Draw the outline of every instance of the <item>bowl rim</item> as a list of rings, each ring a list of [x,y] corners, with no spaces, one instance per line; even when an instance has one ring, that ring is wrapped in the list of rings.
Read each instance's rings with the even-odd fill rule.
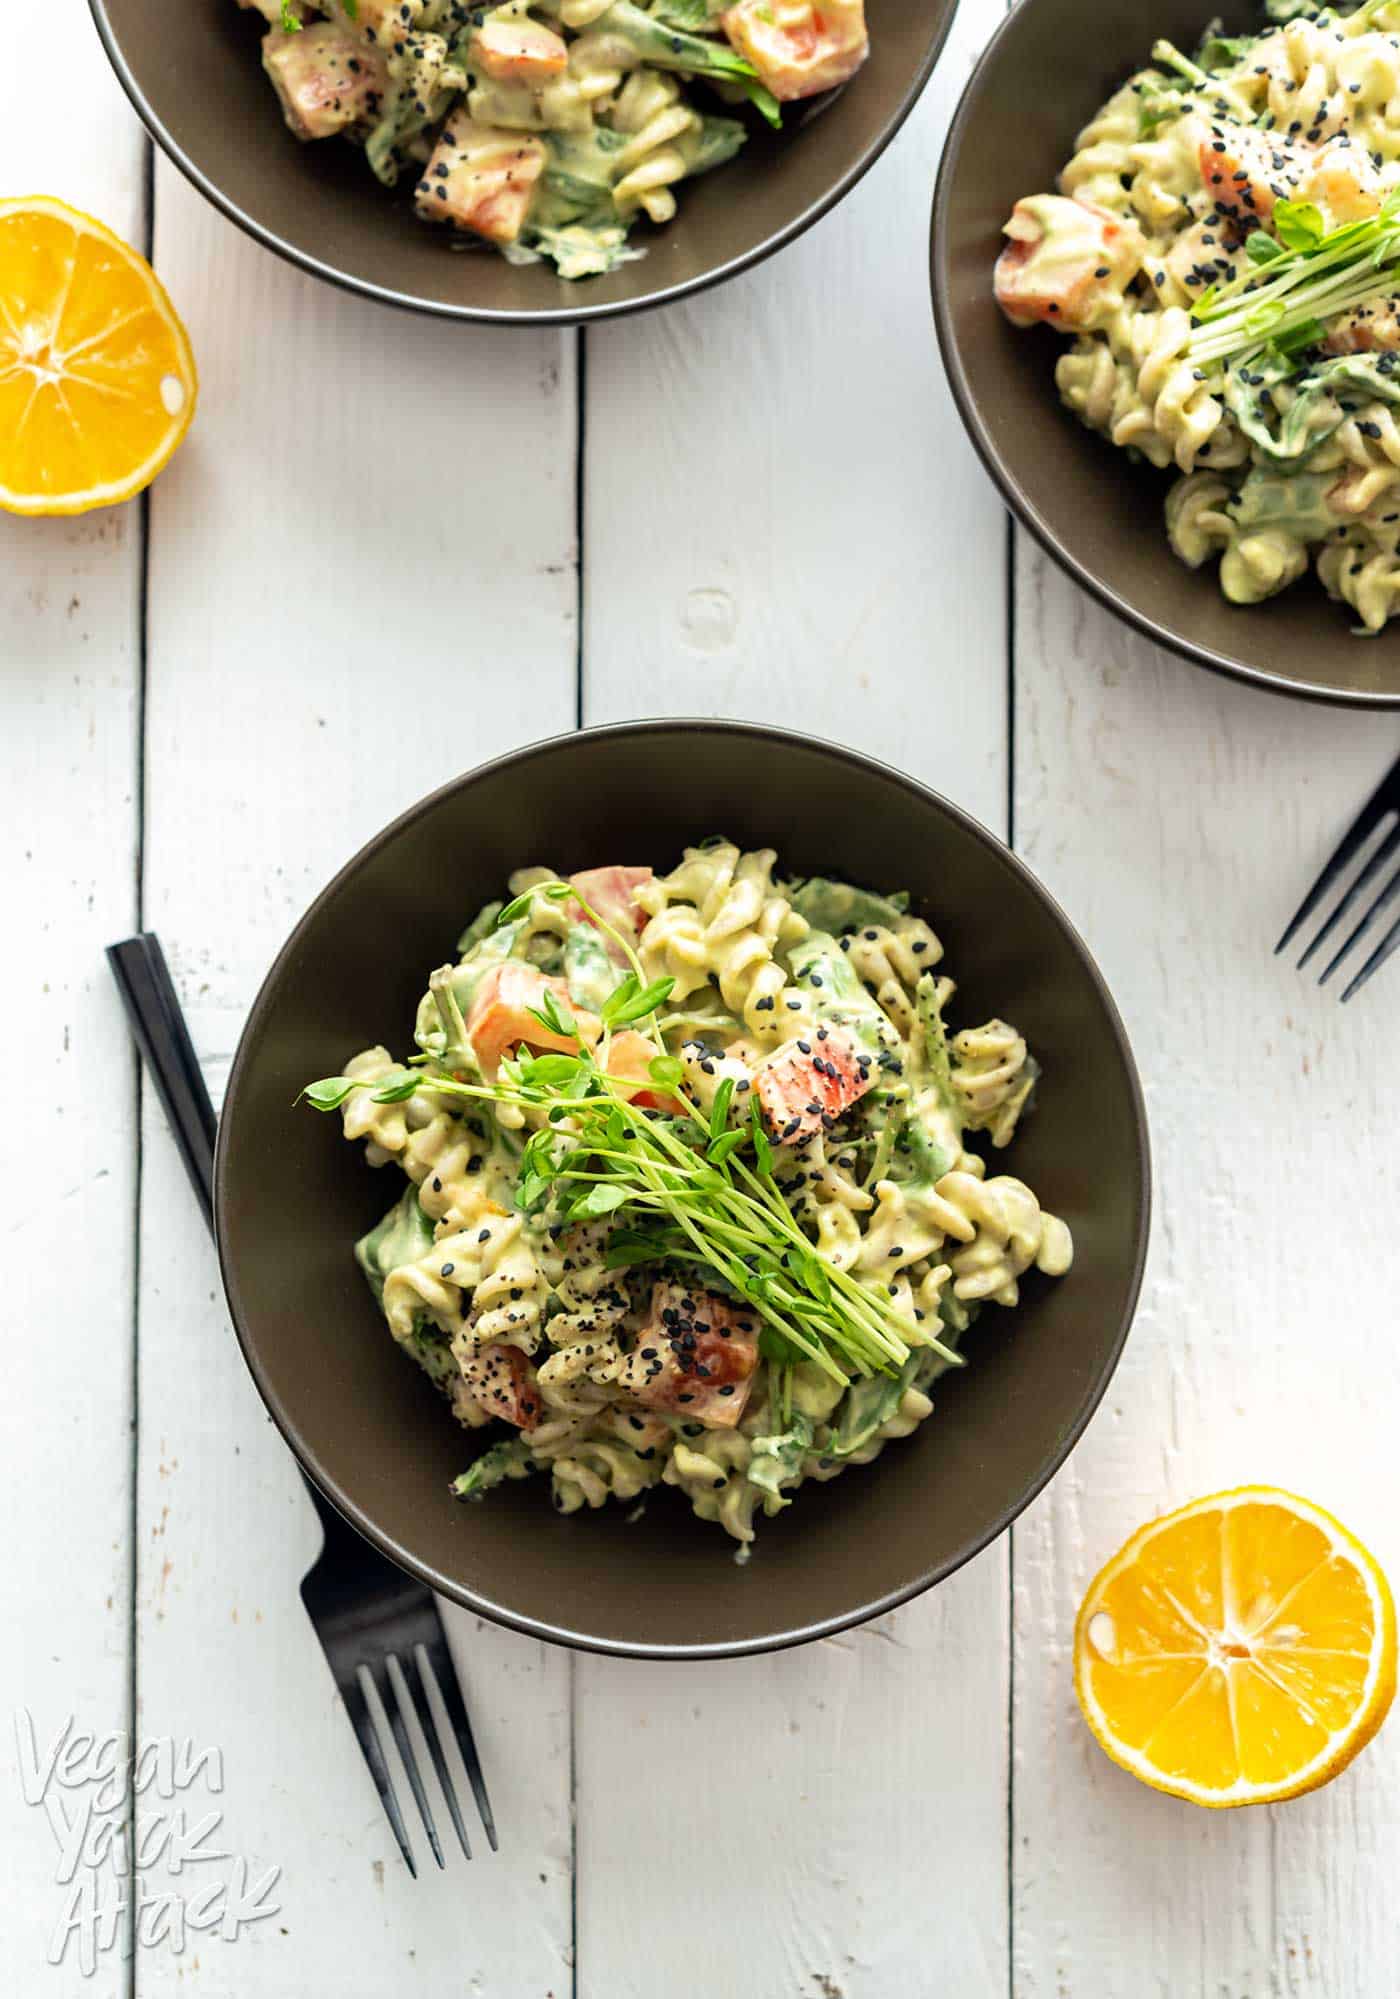
[[[1033,1501],[1065,1461],[1087,1427],[1117,1369],[1139,1302],[1149,1245],[1153,1194],[1149,1130],[1144,1093],[1124,1023],[1096,960],[1059,904],[1016,853],[967,812],[921,782],[879,759],[777,726],[717,718],[657,717],[567,731],[529,743],[467,770],[422,798],[367,841],[320,892],[302,915],[263,979],[238,1043],[225,1094],[224,1109],[237,1101],[254,1047],[273,1014],[273,996],[300,952],[302,935],[365,862],[412,824],[479,779],[507,770],[523,771],[533,760],[566,744],[674,733],[679,730],[799,746],[859,772],[891,781],[918,806],[932,806],[1000,859],[1050,911],[1078,957],[1103,1008],[1126,1076],[1135,1125],[1139,1196],[1128,1291],[1119,1324],[1072,1423],[1060,1433],[1029,1485],[945,1559],[930,1565],[907,1583],[853,1609],[754,1638],[675,1644],[608,1639],[521,1613],[436,1570],[380,1529],[335,1482],[298,1435],[292,1417],[274,1389],[251,1336],[230,1238],[228,1120],[221,1112],[216,1146],[214,1194],[217,1245],[221,1276],[239,1344],[262,1400],[306,1476],[365,1539],[406,1572],[466,1609],[531,1638],[608,1656],[650,1659],[730,1659],[782,1650],[841,1632],[887,1613],[943,1581],[994,1542]]]
[[[987,426],[969,384],[948,301],[950,288],[946,231],[963,140],[991,85],[992,73],[1023,19],[1057,0],[1019,0],[988,40],[963,90],[948,131],[935,183],[930,222],[930,277],[934,324],[944,367],[961,419],[978,454],[1012,511],[1058,565],[1111,612],[1150,641],[1191,664],[1288,698],[1361,710],[1386,710],[1400,707],[1400,685],[1393,692],[1357,690],[1303,684],[1184,636],[1155,621],[1064,547],[1054,528],[1026,496]]]
[[[767,239],[718,267],[636,298],[602,304],[561,305],[538,311],[502,310],[425,298],[345,272],[294,245],[238,206],[174,139],[154,109],[122,49],[108,13],[108,0],[87,0],[96,29],[119,82],[151,138],[193,186],[243,232],[287,262],[337,288],[382,304],[454,322],[531,327],[587,325],[650,310],[699,294],[754,267],[798,238],[840,202],[874,165],[904,125],[932,76],[958,12],[960,0],[933,0],[943,12],[924,57],[885,124],[833,184]]]

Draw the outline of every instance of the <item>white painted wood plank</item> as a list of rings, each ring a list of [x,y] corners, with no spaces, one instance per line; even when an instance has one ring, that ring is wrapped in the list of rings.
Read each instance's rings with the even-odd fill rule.
[[[996,9],[968,3],[931,90],[896,146],[844,208],[771,266],[678,311],[588,335],[588,454],[585,523],[585,711],[590,722],[648,713],[722,713],[798,726],[886,757],[948,792],[998,830],[1005,827],[1006,764],[1004,520],[959,427],[935,358],[923,250],[935,163],[953,100]],[[1003,1544],[936,1593],[872,1627],[773,1659],[659,1669],[581,1658],[576,1708],[579,1830],[579,1999],[695,1999],[721,1990],[852,1999],[1004,1990],[1007,1976],[1006,1775],[1007,1561]],[[762,1547],[749,1573],[761,1588]]]
[[[262,971],[309,898],[365,837],[434,784],[525,737],[570,726],[575,701],[574,392],[571,336],[495,334],[426,323],[321,288],[245,242],[162,166],[157,189],[158,244],[165,275],[187,312],[205,383],[200,424],[156,503],[152,527],[146,917],[164,938],[207,1070],[219,1084]],[[225,1843],[256,1869],[280,1865],[282,1913],[231,1944],[192,1941],[202,1993],[263,1999],[331,1990],[355,1999],[395,1989],[564,1999],[570,1932],[568,1665],[563,1656],[454,1616],[504,1849],[408,1880],[296,1593],[319,1536],[291,1460],[262,1411],[226,1321],[213,1260],[157,1112],[146,1119],[147,1171],[142,1213],[139,1683],[145,1729],[219,1743],[226,1755]],[[457,516],[433,496],[475,465],[490,479],[494,505]],[[138,1969],[141,1993],[173,1992],[192,1965],[149,1951]],[[433,703],[417,677],[425,665],[450,699]]]
[[[1270,952],[1287,918],[1394,751],[1394,730],[1373,719],[1284,702],[1208,676],[1139,643],[1023,544],[1018,567],[1017,845],[1082,928],[1123,1008],[1149,1093],[1159,1215],[1144,1307],[1105,1406],[1068,1466],[1015,1533],[1015,1956],[1018,1999],[1145,1999],[1145,1995],[1366,1999],[1400,1989],[1400,1931],[1394,1922],[1393,1879],[1400,1848],[1400,1733],[1394,1726],[1327,1792],[1264,1812],[1210,1815],[1152,1793],[1106,1762],[1079,1721],[1070,1680],[1070,1639],[1077,1601],[1095,1569],[1142,1520],[1203,1493],[1256,1479],[1294,1487],[1336,1512],[1400,1573],[1393,1460],[1400,1380],[1386,1299],[1400,1186],[1393,1079],[1400,1053],[1395,976],[1375,982],[1347,1010]]]
[[[588,473],[585,505],[587,720],[594,722],[663,712],[735,715],[821,732],[905,766],[998,825],[1005,813],[1004,517],[960,424],[940,369],[930,310],[926,247],[934,176],[952,109],[977,53],[1002,16],[996,0],[964,0],[935,76],[904,131],[852,197],[798,243],[757,271],[676,310],[588,332]]]
[[[57,1884],[59,1853],[43,1809],[25,1803],[14,1720],[28,1711],[43,1754],[67,1721],[94,1735],[126,1726],[128,1692],[131,1351],[133,1317],[134,1069],[101,947],[129,927],[134,909],[135,795],[141,514],[135,505],[69,521],[26,521],[0,515],[0,729],[6,784],[0,867],[6,891],[6,973],[0,984],[0,1034],[7,1050],[6,1143],[0,1146],[0,1192],[8,1247],[4,1321],[6,1364],[0,1503],[6,1539],[0,1714],[7,1744],[0,1787],[0,1870],[7,1916],[0,1928],[0,1990],[31,1993],[78,1988],[75,1951],[57,1971],[45,1961],[69,1891]],[[62,117],[22,64],[0,73],[0,188],[50,192],[98,215],[138,245],[144,236],[143,144],[99,53],[82,0],[65,0],[45,11],[45,64],[64,78]],[[122,1991],[125,1971],[114,1954],[91,1980],[93,1999]],[[63,1294],[54,1274],[59,1261],[82,1267],[81,1297]]]
[[[927,1597],[872,1625],[765,1659],[662,1667],[580,1658],[576,1710],[578,1778],[579,1999],[699,1999],[716,1992],[818,1999],[903,1999],[903,1995],[990,1994],[1006,1990],[1006,1564],[1003,1542]],[[761,1550],[751,1568],[761,1587]]]

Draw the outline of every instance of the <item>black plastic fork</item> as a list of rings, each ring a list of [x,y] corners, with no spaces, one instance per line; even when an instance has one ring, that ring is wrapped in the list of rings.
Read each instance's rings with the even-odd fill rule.
[[[323,1550],[301,1583],[301,1596],[338,1688],[406,1865],[416,1878],[416,1863],[375,1723],[389,1725],[438,1867],[446,1864],[411,1738],[415,1726],[426,1744],[463,1853],[470,1861],[471,1849],[449,1766],[446,1744],[454,1737],[492,1850],[499,1843],[482,1768],[434,1593],[371,1547],[302,1473],[324,1531]],[[106,950],[134,1036],[164,1106],[180,1153],[208,1224],[213,1230],[213,1171],[216,1118],[157,936],[145,932]],[[422,1702],[416,1706],[407,1671],[411,1664]],[[385,1684],[394,1696],[391,1707],[384,1695]]]
[[[1395,821],[1340,898],[1299,960],[1299,970],[1308,964],[1360,904],[1368,888],[1400,852],[1400,764],[1396,762],[1342,840],[1277,945],[1276,955],[1284,951],[1333,889],[1341,884],[1349,868],[1376,833],[1391,819]],[[1400,868],[1398,864],[1322,971],[1318,983],[1325,986],[1362,939],[1367,936],[1400,895]],[[1400,919],[1396,918],[1342,992],[1342,1003],[1348,1002],[1400,947]]]

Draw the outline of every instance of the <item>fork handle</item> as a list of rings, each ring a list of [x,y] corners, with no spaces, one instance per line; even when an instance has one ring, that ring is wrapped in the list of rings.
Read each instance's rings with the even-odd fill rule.
[[[213,1187],[216,1116],[159,939],[154,933],[146,932],[107,948],[106,952],[134,1038],[164,1108],[183,1163],[211,1235],[214,1231]],[[302,1470],[303,1481],[319,1516],[328,1541],[348,1537],[359,1546],[360,1537]]]
[[[108,947],[106,952],[136,1043],[166,1112],[180,1155],[211,1234],[214,1230],[213,1181],[216,1117],[160,943],[155,934],[147,932]]]

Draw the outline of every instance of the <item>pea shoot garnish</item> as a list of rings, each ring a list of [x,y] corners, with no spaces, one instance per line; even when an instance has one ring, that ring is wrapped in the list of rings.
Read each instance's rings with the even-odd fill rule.
[[[861,1279],[827,1261],[803,1233],[774,1174],[775,1154],[755,1094],[739,1077],[723,1076],[707,1108],[691,1093],[683,1063],[666,1048],[660,1013],[675,987],[673,978],[648,979],[631,938],[604,918],[566,881],[541,882],[499,911],[497,929],[525,918],[539,900],[570,905],[616,946],[627,969],[596,1014],[583,1022],[552,989],[528,1010],[555,1041],[572,1045],[537,1053],[522,1045],[503,1058],[493,1079],[481,1072],[448,979],[436,975],[430,986],[444,1032],[443,1053],[402,1068],[374,1084],[340,1075],[310,1084],[302,1095],[316,1109],[331,1113],[362,1089],[378,1104],[399,1103],[421,1093],[439,1100],[510,1107],[533,1129],[522,1150],[514,1199],[519,1210],[553,1228],[608,1219],[607,1263],[614,1269],[657,1260],[690,1267],[718,1279],[760,1316],[762,1353],[783,1368],[808,1361],[836,1382],[898,1370],[919,1346],[956,1365],[959,1356],[899,1310],[889,1286]],[[613,1036],[623,1029],[642,1035],[654,1048],[644,1079],[608,1073]]]
[[[1323,338],[1325,323],[1394,290],[1400,279],[1400,190],[1387,196],[1376,215],[1327,231],[1320,211],[1311,203],[1280,199],[1275,205],[1272,231],[1252,231],[1246,246],[1247,268],[1229,283],[1210,287],[1193,305],[1195,329],[1184,352],[1197,365],[1248,361],[1268,348],[1295,353]]]

